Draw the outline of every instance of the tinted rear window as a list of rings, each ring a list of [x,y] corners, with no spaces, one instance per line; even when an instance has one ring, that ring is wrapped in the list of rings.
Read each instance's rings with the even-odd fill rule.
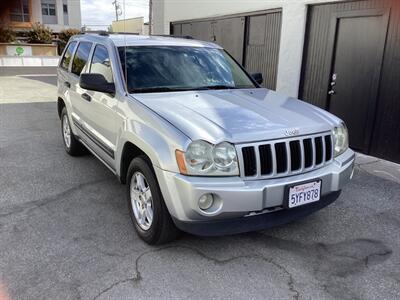
[[[68,70],[69,65],[72,55],[73,51],[74,52],[77,42],[71,42],[68,46],[66,51],[62,59],[61,66],[63,68],[67,70]]]
[[[73,60],[71,72],[79,76],[87,63],[92,44],[93,43],[87,42],[80,42],[79,44]]]

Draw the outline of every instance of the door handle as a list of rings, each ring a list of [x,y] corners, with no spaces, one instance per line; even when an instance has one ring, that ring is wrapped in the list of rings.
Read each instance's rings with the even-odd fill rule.
[[[72,87],[71,86],[71,84],[70,83],[66,81],[65,83],[64,81],[64,85],[68,88]]]
[[[91,96],[86,93],[83,93],[81,96],[83,99],[89,102],[91,101]]]

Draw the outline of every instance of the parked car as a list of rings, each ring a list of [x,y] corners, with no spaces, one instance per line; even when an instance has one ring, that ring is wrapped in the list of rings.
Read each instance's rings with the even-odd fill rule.
[[[126,196],[132,221],[140,237],[149,244],[159,244],[174,240],[181,230],[197,235],[214,236],[260,230],[299,219],[324,207],[336,200],[345,184],[352,178],[354,166],[354,152],[348,148],[348,136],[345,124],[332,114],[299,100],[287,97],[261,87],[262,78],[260,74],[251,76],[221,47],[212,43],[182,38],[109,34],[81,34],[71,39],[64,52],[58,68],[58,113],[60,117],[65,150],[72,156],[80,155],[87,149],[111,170],[126,187]]]

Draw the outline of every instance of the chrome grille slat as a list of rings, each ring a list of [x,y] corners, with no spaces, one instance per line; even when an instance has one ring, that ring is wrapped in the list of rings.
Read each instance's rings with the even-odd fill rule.
[[[323,136],[321,137],[322,143],[322,163],[323,165],[326,160],[326,152],[325,147],[326,149],[325,140],[325,136]]]
[[[305,167],[305,160],[304,147],[303,140],[302,138],[299,142],[300,146],[301,156],[301,164],[300,173],[304,171]]]
[[[260,159],[260,155],[259,148],[257,148],[256,150],[255,148],[256,164],[256,175],[259,174],[261,174],[261,168]]]
[[[333,161],[333,140],[330,132],[326,132],[317,134],[298,137],[289,138],[278,140],[250,143],[236,145],[238,155],[239,163],[240,176],[250,180],[276,178],[300,174],[322,167]],[[245,176],[245,162],[248,168],[255,160],[255,173]],[[306,168],[306,156],[311,157],[311,166]],[[316,165],[317,153],[322,156],[322,162]],[[280,173],[278,173],[277,151],[279,151],[279,157]],[[305,140],[309,140],[311,145],[306,149]],[[330,144],[331,154],[326,148],[330,139]],[[243,148],[247,148],[245,157],[242,151]],[[261,165],[263,163],[269,163],[269,166]],[[247,156],[250,161],[244,162]],[[260,151],[263,151],[263,156],[261,157]],[[253,151],[249,151],[249,147]],[[262,174],[263,172],[269,174]],[[291,142],[293,142],[291,148]],[[249,153],[251,154],[249,159]]]
[[[316,152],[315,141],[315,137],[313,137],[312,139],[311,137],[312,151],[312,165],[311,169],[315,168],[316,164]]]
[[[271,177],[274,176],[276,176],[277,172],[276,156],[275,149],[275,143],[274,143],[272,144],[271,145],[272,161],[272,172]]]
[[[285,172],[290,173],[292,171],[292,167],[291,152],[289,142],[286,141],[285,144],[286,148],[287,164],[287,171]]]

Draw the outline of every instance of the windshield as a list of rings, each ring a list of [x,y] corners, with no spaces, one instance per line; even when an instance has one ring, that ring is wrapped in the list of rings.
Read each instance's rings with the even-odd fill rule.
[[[127,46],[125,54],[124,47],[119,47],[119,53],[123,69],[125,69],[125,56],[126,54],[126,69],[127,85],[129,93],[150,92],[160,92],[190,90],[225,89],[250,88],[256,87],[250,78],[241,68],[224,50],[211,48],[174,46]]]

